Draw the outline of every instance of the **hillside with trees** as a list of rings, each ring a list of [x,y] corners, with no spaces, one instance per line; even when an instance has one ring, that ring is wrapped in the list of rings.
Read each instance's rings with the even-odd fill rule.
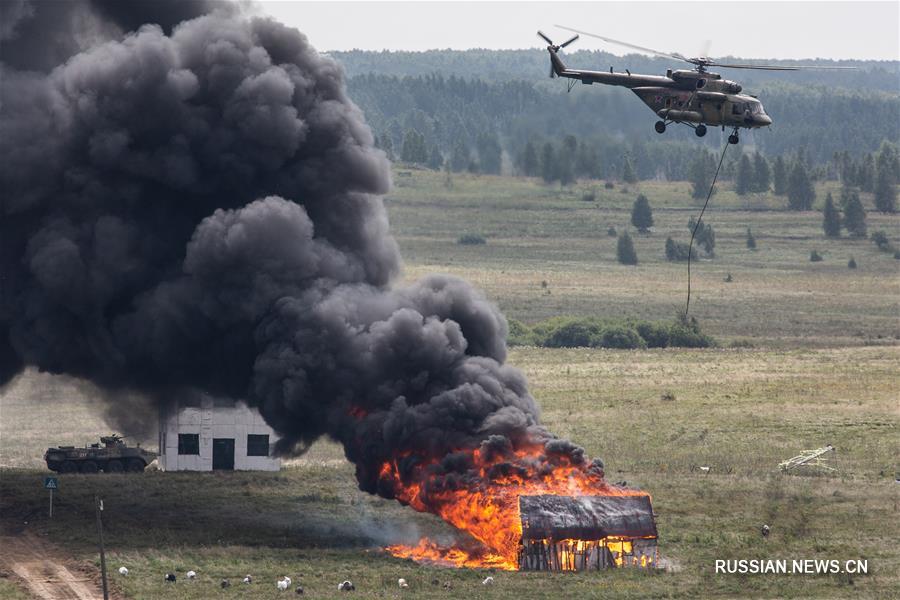
[[[632,183],[644,180],[691,181],[695,198],[705,197],[727,132],[715,129],[699,140],[688,127],[670,127],[663,136],[653,132],[654,114],[626,88],[575,85],[568,94],[564,83],[546,78],[546,53],[538,51],[475,51],[353,52],[333,53],[349,74],[348,92],[365,113],[380,146],[391,159],[447,172],[498,173],[542,178],[546,182],[566,186],[580,179],[602,179]],[[739,80],[748,92],[757,93],[775,122],[771,128],[742,132],[740,152],[728,152],[719,177],[732,183],[740,196],[774,191],[793,210],[809,210],[816,202],[813,183],[830,179],[875,195],[879,211],[896,211],[900,100],[896,87],[900,61],[843,61],[835,64],[859,67],[856,71],[804,71],[792,72],[744,71],[725,75]],[[565,60],[593,64],[608,62],[646,72],[664,72],[666,61],[633,55],[624,59],[603,53],[579,52]]]

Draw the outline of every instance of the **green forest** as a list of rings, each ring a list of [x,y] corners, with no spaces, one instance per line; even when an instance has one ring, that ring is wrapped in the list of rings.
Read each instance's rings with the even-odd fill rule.
[[[566,82],[549,78],[546,51],[437,50],[425,52],[332,52],[348,74],[348,92],[365,113],[380,145],[392,159],[437,169],[536,176],[565,185],[579,178],[625,180],[691,180],[709,169],[728,132],[716,130],[699,140],[688,127],[671,127],[663,136],[652,131],[656,116],[626,88],[576,85],[568,92]],[[734,182],[741,173],[743,157],[770,183],[742,181],[741,189],[751,193],[779,188],[771,173],[781,169],[789,175],[795,164],[801,164],[810,180],[839,180],[872,192],[877,182],[876,162],[880,149],[895,147],[900,138],[899,61],[824,61],[828,64],[857,67],[855,71],[807,71],[783,72],[722,70],[722,76],[743,83],[745,91],[758,96],[775,122],[770,128],[742,132],[741,153],[729,152],[721,176]],[[570,64],[586,68],[617,68],[659,75],[669,66],[666,60],[634,55],[618,57],[604,53],[580,51],[563,58]],[[880,162],[893,164],[895,153]]]

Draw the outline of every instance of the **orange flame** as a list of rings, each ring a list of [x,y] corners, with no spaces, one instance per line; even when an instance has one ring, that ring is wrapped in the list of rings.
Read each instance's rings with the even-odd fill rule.
[[[648,495],[644,492],[617,487],[605,482],[602,471],[592,470],[583,465],[557,458],[557,463],[550,465],[542,445],[538,444],[516,450],[513,457],[505,456],[489,459],[478,449],[472,449],[470,458],[479,476],[474,478],[472,483],[453,489],[430,489],[427,471],[436,461],[422,461],[401,477],[397,460],[384,462],[380,470],[380,479],[394,490],[397,499],[419,511],[434,513],[458,529],[467,532],[484,546],[484,552],[472,552],[457,548],[442,548],[425,538],[415,546],[390,546],[386,550],[399,557],[457,567],[489,567],[510,570],[518,570],[518,550],[522,531],[518,498],[523,495]],[[509,469],[491,469],[501,463],[512,465]]]

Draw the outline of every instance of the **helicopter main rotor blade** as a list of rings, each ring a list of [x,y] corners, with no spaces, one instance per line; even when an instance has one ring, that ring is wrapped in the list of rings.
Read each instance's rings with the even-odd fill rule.
[[[539,29],[536,34],[548,43],[547,44],[552,46],[553,44],[552,40],[542,32]]]
[[[674,53],[667,53],[617,40],[588,32],[583,31],[561,25],[555,25],[556,27],[582,35],[595,38],[612,43],[644,52],[657,55],[663,57],[679,60],[693,64],[693,62],[680,54]]]
[[[711,61],[705,63],[704,66],[710,66],[730,68],[762,70],[781,71],[810,70],[855,70],[857,67],[837,66],[799,65],[786,65],[782,66],[776,65],[729,64]]]
[[[562,44],[560,44],[560,48],[565,48],[565,47],[579,39],[579,35],[577,34]]]

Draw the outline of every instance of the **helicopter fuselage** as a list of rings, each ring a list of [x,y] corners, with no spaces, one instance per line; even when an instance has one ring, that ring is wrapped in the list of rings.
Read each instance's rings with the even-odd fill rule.
[[[670,70],[663,76],[584,70],[567,68],[555,52],[550,50],[553,71],[556,76],[578,80],[587,85],[597,84],[612,85],[629,88],[664,122],[719,126],[734,128],[757,128],[772,125],[772,119],[766,114],[761,102],[753,96],[741,94],[742,88],[738,83],[724,79],[718,74],[704,70]]]

